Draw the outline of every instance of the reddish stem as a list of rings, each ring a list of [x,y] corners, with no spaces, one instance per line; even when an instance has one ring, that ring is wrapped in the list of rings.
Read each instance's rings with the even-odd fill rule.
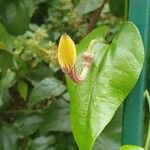
[[[75,66],[70,70],[68,74],[72,81],[76,82],[77,83],[78,83],[84,80],[86,77],[91,66],[92,62],[94,58],[93,53],[85,52],[84,51],[83,58],[83,68],[80,74],[78,75],[76,71]]]

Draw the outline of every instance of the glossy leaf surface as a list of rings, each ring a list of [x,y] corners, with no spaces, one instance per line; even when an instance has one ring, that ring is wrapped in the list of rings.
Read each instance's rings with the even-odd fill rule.
[[[95,60],[85,81],[78,84],[73,83],[70,79],[67,79],[68,87],[69,92],[71,101],[70,103],[71,107],[70,111],[71,115],[71,124],[74,136],[80,150],[91,150],[94,143],[98,136],[103,130],[110,121],[118,108],[123,101],[136,84],[142,68],[144,57],[144,53],[142,41],[138,30],[132,23],[128,22],[123,24],[120,30],[116,35],[110,45],[104,43],[98,42],[94,44],[93,48],[93,52],[95,55]],[[82,51],[87,49],[86,45],[84,48],[85,44],[81,42],[77,47],[79,55],[77,63],[77,70],[80,70],[82,66],[81,55]],[[103,37],[106,32],[103,27],[96,31],[100,39]],[[84,38],[84,42],[88,39],[88,37]],[[94,35],[91,40],[95,38]]]
[[[144,148],[138,146],[130,145],[125,145],[123,146],[122,146],[120,150],[144,150]]]

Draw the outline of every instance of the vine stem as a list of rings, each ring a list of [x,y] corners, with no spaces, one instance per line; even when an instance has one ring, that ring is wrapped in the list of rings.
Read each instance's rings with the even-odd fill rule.
[[[149,121],[148,132],[146,141],[145,146],[145,150],[148,150],[149,149],[150,139],[150,118]],[[149,108],[149,119],[150,117],[150,96],[148,91],[146,89],[145,94],[145,98],[146,96],[147,100]]]
[[[99,16],[101,13],[103,9],[105,4],[107,1],[108,0],[104,0],[101,6],[95,10],[94,11],[88,25],[86,35],[90,32],[91,32],[97,21],[99,17]]]
[[[125,21],[129,20],[128,19],[128,10],[129,4],[129,0],[125,0],[125,15],[124,13]]]

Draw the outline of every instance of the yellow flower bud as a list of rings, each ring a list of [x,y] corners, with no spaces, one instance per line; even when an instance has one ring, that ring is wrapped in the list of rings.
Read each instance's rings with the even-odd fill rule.
[[[64,34],[61,36],[58,48],[58,61],[62,70],[63,70],[63,72],[67,73],[74,67],[76,60],[76,48],[74,43],[72,39],[65,33],[66,34]]]

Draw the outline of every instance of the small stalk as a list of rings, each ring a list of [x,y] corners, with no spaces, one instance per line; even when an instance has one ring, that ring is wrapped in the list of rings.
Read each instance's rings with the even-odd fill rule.
[[[82,58],[83,56],[83,68],[80,74],[78,75],[76,71],[75,66],[70,70],[68,74],[71,79],[72,80],[77,83],[81,82],[81,81],[85,80],[86,77],[88,73],[94,58],[94,57],[93,53],[91,53],[87,51],[85,53],[84,51]]]

